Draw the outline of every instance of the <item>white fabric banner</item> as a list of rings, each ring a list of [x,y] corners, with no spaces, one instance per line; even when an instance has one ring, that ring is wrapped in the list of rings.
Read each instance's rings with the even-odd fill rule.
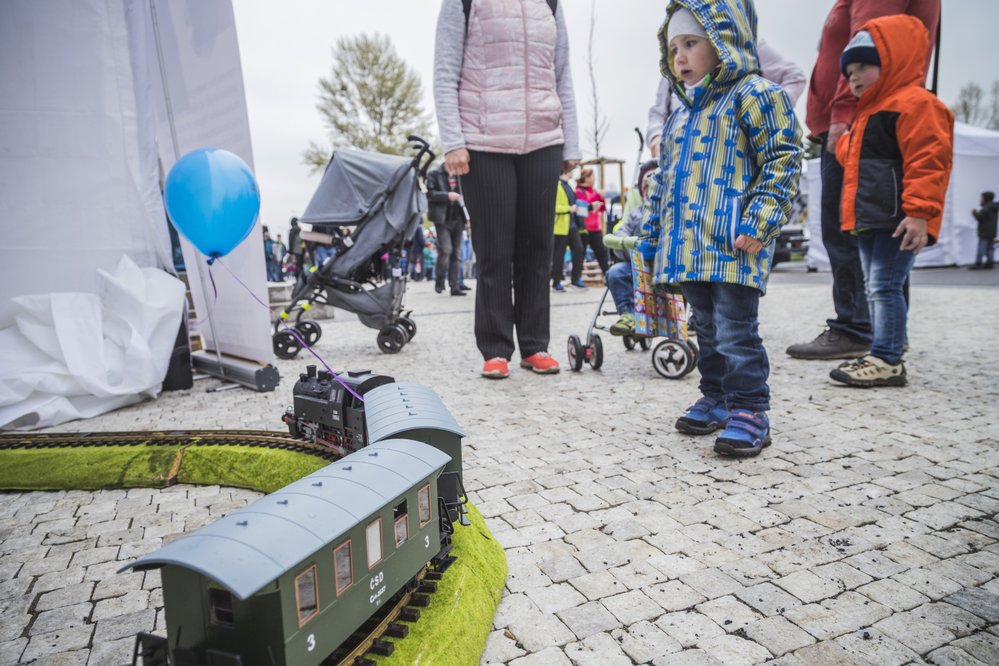
[[[153,130],[155,108],[134,95],[145,75],[145,53],[137,63],[132,60],[125,2],[98,0],[5,0],[0,3],[0,229],[0,309],[9,308],[14,296],[61,291],[96,291],[96,269],[113,270],[124,254],[143,267],[170,268],[170,245],[164,210],[158,191],[158,171]],[[144,3],[133,3],[141,13]]]
[[[194,149],[209,147],[225,149],[239,156],[253,169],[253,157],[235,24],[230,0],[208,0],[200,2],[172,2],[165,0],[151,0],[146,45],[150,59],[156,65],[152,75],[157,106],[159,150],[165,174],[179,157]],[[273,361],[269,310],[259,305],[226,269],[215,265],[212,271],[218,294],[217,299],[207,273],[206,258],[182,237],[182,246],[200,331],[210,349],[217,348],[224,353],[264,363]],[[221,261],[264,303],[268,302],[261,224],[259,218],[249,236]],[[208,320],[208,307],[211,307],[218,341],[213,339]]]

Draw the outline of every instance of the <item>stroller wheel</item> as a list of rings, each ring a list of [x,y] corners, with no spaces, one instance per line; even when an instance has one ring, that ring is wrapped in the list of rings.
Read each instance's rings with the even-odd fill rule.
[[[408,340],[412,340],[415,336],[417,332],[417,325],[412,319],[406,316],[401,316],[396,324],[400,325],[405,330]]]
[[[301,342],[289,331],[283,330],[274,334],[272,339],[273,343],[273,351],[278,358],[285,359],[294,359],[302,347]]]
[[[567,344],[567,353],[569,361],[569,365],[570,369],[577,372],[581,370],[584,362],[584,350],[580,338],[576,335],[570,335]]]
[[[639,345],[643,351],[648,351],[651,346],[651,340],[646,337],[641,337],[638,341]]]
[[[589,353],[587,360],[593,370],[599,370],[603,362],[603,351],[601,338],[597,334],[592,334],[589,339]]]
[[[668,338],[657,344],[653,352],[652,361],[654,369],[662,376],[669,379],[678,379],[689,373],[694,368],[694,356],[692,351],[685,341]]]
[[[398,353],[407,342],[406,331],[402,326],[398,324],[381,329],[377,337],[377,343],[380,350],[384,353],[391,354]]]
[[[636,345],[635,339],[631,335],[627,335],[622,337],[622,341],[626,350],[630,351],[634,349]]]
[[[306,343],[310,346],[314,345],[321,337],[322,330],[319,324],[312,320],[302,320],[295,325],[296,330]]]
[[[690,339],[686,340],[686,344],[691,351],[695,367],[699,356],[699,349],[695,342]]]

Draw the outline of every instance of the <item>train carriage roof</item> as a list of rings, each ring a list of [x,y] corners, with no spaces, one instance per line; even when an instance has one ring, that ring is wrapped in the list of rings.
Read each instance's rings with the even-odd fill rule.
[[[425,428],[442,430],[464,437],[464,432],[440,398],[432,389],[422,384],[407,382],[397,382],[382,385],[367,392],[364,397],[367,428],[369,441],[376,442],[410,430]]]
[[[375,443],[248,505],[125,566],[119,572],[129,569],[143,570],[175,565],[203,574],[228,589],[240,599],[246,599],[367,518],[429,476],[436,476],[450,460],[450,456],[433,447],[412,440],[392,439]]]

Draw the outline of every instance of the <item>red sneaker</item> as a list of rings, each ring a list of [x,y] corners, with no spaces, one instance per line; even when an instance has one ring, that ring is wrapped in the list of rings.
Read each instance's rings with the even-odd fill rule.
[[[485,361],[481,373],[483,377],[495,379],[507,378],[509,375],[508,360],[500,357],[496,357]]]
[[[560,369],[559,363],[547,352],[539,352],[521,360],[520,365],[523,368],[528,368],[539,374],[552,374],[559,373]]]

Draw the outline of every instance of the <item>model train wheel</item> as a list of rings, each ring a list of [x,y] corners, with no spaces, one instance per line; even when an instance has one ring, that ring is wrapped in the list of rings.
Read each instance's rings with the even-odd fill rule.
[[[274,352],[277,357],[283,359],[294,359],[302,347],[301,342],[289,331],[283,330],[274,334],[272,338]]]
[[[630,351],[634,349],[636,345],[636,341],[633,337],[629,335],[622,336],[622,341],[626,350]]]
[[[303,320],[295,324],[295,329],[308,346],[312,346],[322,337],[322,330],[319,324],[312,320]]]
[[[569,366],[571,370],[577,372],[581,370],[583,365],[585,353],[579,336],[575,335],[570,335],[567,344],[567,353],[569,361]]]
[[[587,360],[593,370],[599,370],[602,365],[604,356],[601,338],[597,334],[592,334],[589,339],[589,352]]]
[[[407,342],[406,331],[401,325],[394,325],[381,329],[377,337],[377,343],[380,350],[384,353],[391,354],[398,353]]]
[[[401,316],[398,321],[397,324],[401,326],[406,332],[408,340],[412,340],[415,336],[417,332],[417,325],[413,320],[406,316]]]
[[[689,373],[694,368],[694,358],[691,350],[684,341],[669,338],[659,343],[653,350],[652,361],[654,369],[662,376],[669,379],[678,379]]]
[[[651,346],[651,339],[647,337],[641,337],[637,340],[639,345],[643,351],[648,351]]]

